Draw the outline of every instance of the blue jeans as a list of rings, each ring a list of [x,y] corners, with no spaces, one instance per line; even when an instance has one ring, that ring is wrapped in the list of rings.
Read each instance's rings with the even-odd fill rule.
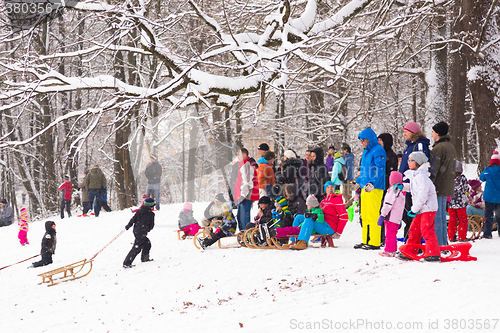
[[[96,217],[98,217],[100,212],[101,206],[101,202],[100,191],[99,189],[95,190],[90,190],[89,188],[89,197],[90,205],[94,207],[94,213]]]
[[[294,220],[293,225],[295,227],[297,227],[301,224],[300,232],[298,236],[298,240],[303,240],[307,243],[313,231],[319,234],[329,235],[334,234],[335,231],[331,228],[327,222],[320,223],[311,219],[312,218],[307,218],[303,215],[297,215]],[[292,237],[290,240],[293,242],[296,240]]]
[[[485,211],[481,209],[468,205],[467,204],[466,211],[467,215],[476,215],[483,216],[485,215]]]
[[[245,229],[247,224],[250,222],[250,214],[253,202],[253,201],[247,199],[240,203],[238,205],[237,218],[239,230],[241,231]]]
[[[160,210],[160,190],[161,184],[159,183],[155,184],[147,184],[146,193],[146,195],[150,196],[153,191],[154,193],[154,197],[156,205],[155,206],[156,210]]]
[[[447,197],[437,197],[438,207],[435,218],[435,232],[438,242],[439,246],[448,245],[447,236],[447,230],[446,211],[446,207]]]
[[[486,202],[485,200],[485,222],[483,232],[483,236],[486,237],[491,237],[492,235],[492,229],[493,223],[497,222],[497,226],[499,226],[498,222],[500,221],[500,203],[494,203]],[[499,229],[499,233],[500,231],[500,227]]]

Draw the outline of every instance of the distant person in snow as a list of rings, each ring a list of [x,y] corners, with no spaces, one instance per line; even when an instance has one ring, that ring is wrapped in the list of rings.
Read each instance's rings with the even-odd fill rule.
[[[0,226],[8,226],[12,224],[14,217],[14,212],[12,208],[6,200],[7,199],[1,199],[0,202],[1,207],[2,205],[2,209],[0,213]]]
[[[146,167],[145,171],[145,175],[148,181],[146,193],[149,197],[154,191],[154,198],[156,201],[156,210],[160,210],[160,191],[161,185],[162,167],[157,161],[157,156],[153,154],[149,156],[149,162]]]
[[[61,219],[64,219],[64,210],[66,209],[67,214],[69,219],[70,216],[71,218],[71,210],[72,190],[73,188],[68,176],[64,176],[64,181],[59,187],[59,191],[63,192],[62,193],[61,197],[60,214]]]

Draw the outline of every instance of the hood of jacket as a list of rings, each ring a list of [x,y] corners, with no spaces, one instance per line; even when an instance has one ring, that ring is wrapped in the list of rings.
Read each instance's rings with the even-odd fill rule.
[[[45,224],[45,231],[50,234],[53,234],[57,232],[53,229],[52,230],[52,225],[55,224],[53,221],[46,221]]]
[[[367,128],[360,132],[359,136],[358,134],[358,139],[362,139],[369,140],[370,143],[365,149],[371,150],[372,149],[378,145],[378,139],[376,134],[371,128]]]
[[[312,150],[316,153],[316,158],[313,162],[313,164],[318,165],[324,164],[325,160],[324,156],[324,152],[322,148],[320,147],[318,147]]]
[[[391,134],[387,133],[383,133],[378,136],[378,138],[380,138],[382,140],[384,149],[387,151],[390,151],[393,145],[393,137]]]

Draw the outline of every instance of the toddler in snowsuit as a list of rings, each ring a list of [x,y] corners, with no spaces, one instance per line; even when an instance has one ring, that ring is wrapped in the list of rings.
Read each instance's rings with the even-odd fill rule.
[[[57,241],[56,236],[56,224],[52,221],[45,221],[45,229],[46,231],[43,237],[41,245],[41,260],[37,262],[32,263],[31,267],[36,267],[45,266],[53,263],[52,259],[52,255],[55,254],[56,245]]]
[[[408,216],[413,218],[408,235],[407,244],[421,244],[422,236],[425,240],[425,246],[424,261],[440,261],[440,250],[434,226],[436,213],[438,206],[436,189],[430,177],[428,158],[422,151],[415,151],[410,154],[408,160],[409,169],[403,174],[411,181],[408,183],[394,185],[397,188],[406,192],[410,191],[412,198],[412,204],[410,212],[408,212]],[[407,259],[403,255],[399,255],[400,259]]]
[[[226,237],[234,235],[237,227],[237,223],[232,212],[232,202],[228,201],[228,202],[222,204],[223,209],[224,213],[222,221],[222,225],[218,228],[216,232],[209,237],[203,238],[199,238],[198,240],[200,247],[204,250],[215,243],[220,239]]]
[[[392,186],[388,188],[381,210],[381,214],[377,223],[381,226],[385,223],[385,250],[379,253],[381,256],[388,257],[394,257],[397,252],[397,232],[403,215],[405,204],[405,194],[402,193],[401,189],[392,187],[395,185],[402,183],[403,175],[397,171],[392,171],[389,177],[389,184]]]
[[[457,218],[458,220],[458,241],[467,241],[467,229],[468,229],[466,208],[467,206],[467,194],[469,191],[469,187],[467,179],[462,173],[463,170],[461,162],[456,161],[456,175],[454,179],[454,195],[450,200],[448,210],[449,217],[448,228],[448,240],[452,242],[457,241]]]
[[[24,207],[20,209],[20,221],[18,222],[19,228],[18,239],[19,237],[20,244],[24,246],[24,245],[29,244],[27,237],[27,233],[29,229],[29,224],[28,226],[29,221],[27,211]]]
[[[155,215],[152,211],[152,207],[156,204],[153,198],[146,198],[144,203],[137,211],[126,226],[125,229],[127,230],[134,225],[133,231],[135,238],[135,240],[132,248],[126,257],[123,263],[123,268],[128,268],[132,267],[132,263],[137,255],[141,252],[141,261],[144,262],[152,261],[149,256],[149,254],[151,247],[151,243],[147,236],[148,232],[154,228],[154,223]]]
[[[64,210],[65,208],[68,216],[69,217],[71,217],[71,210],[72,188],[72,184],[69,180],[69,176],[64,176],[64,182],[59,187],[59,191],[62,191],[62,199],[60,209],[60,213],[61,219],[64,219]]]
[[[199,231],[200,227],[198,223],[193,216],[192,203],[186,201],[183,206],[183,210],[180,212],[178,222],[179,229],[184,232],[182,239],[186,239],[187,236],[190,235],[194,236]]]
[[[500,226],[499,221],[500,223],[500,154],[496,150],[490,160],[490,166],[484,169],[479,178],[481,181],[486,182],[483,197],[485,205],[485,222],[483,232],[483,238],[490,239],[492,238],[492,227],[495,222]],[[499,235],[500,237],[500,228],[498,228]]]

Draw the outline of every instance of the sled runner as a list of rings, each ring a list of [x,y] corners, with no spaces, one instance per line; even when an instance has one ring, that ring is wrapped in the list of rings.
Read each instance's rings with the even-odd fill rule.
[[[469,242],[463,242],[461,243],[457,243],[450,245],[440,246],[441,256],[441,262],[458,261],[475,261],[478,259],[470,255],[469,251],[472,246]],[[399,246],[399,251],[408,258],[419,261],[419,260],[424,258],[425,245],[421,244],[408,244]]]
[[[198,238],[199,239],[206,238],[211,238],[214,233],[215,233],[216,229],[220,227],[222,225],[222,221],[220,220],[213,220],[208,227],[205,227],[201,229],[200,230],[193,238],[193,242],[195,246],[197,249],[201,249]],[[233,248],[237,247],[239,246],[226,245],[222,245],[220,240],[234,238],[238,236],[236,235],[233,236],[227,236],[220,239],[217,242],[218,247],[222,249]],[[239,244],[239,239],[238,242]],[[226,241],[221,241],[224,242]]]
[[[74,280],[79,279],[88,275],[91,271],[93,266],[93,262],[96,257],[100,253],[108,246],[126,231],[126,229],[124,229],[107,244],[90,259],[84,259],[71,264],[69,264],[41,274],[37,274],[43,279],[40,284],[48,283],[47,286],[51,286],[56,285],[60,283]],[[62,276],[55,277],[53,276],[62,274]]]

